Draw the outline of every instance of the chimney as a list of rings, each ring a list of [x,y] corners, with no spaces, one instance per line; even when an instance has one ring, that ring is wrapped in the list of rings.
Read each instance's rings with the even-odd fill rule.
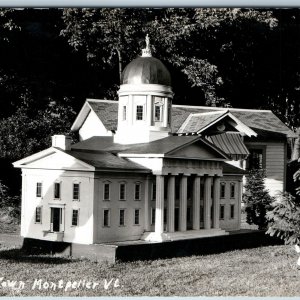
[[[56,135],[52,136],[52,147],[60,148],[60,149],[68,151],[69,150],[71,150],[71,137],[63,135]]]

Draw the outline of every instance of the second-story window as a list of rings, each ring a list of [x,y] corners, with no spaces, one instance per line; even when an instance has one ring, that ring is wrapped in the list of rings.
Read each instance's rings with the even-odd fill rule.
[[[79,183],[74,183],[73,186],[73,200],[79,200],[80,198],[80,187]]]
[[[231,183],[230,186],[230,196],[231,198],[235,198],[235,183]]]
[[[120,183],[119,190],[119,199],[122,200],[126,200],[126,184],[124,183]]]
[[[110,185],[109,183],[105,183],[104,186],[104,192],[103,199],[106,200],[110,200]]]
[[[140,199],[141,195],[140,196],[141,192],[141,185],[140,183],[136,183],[135,186],[135,190],[134,199],[136,200],[140,200],[141,198]]]
[[[141,105],[137,105],[136,108],[136,120],[143,120],[143,106]]]
[[[61,187],[60,183],[56,183],[58,182],[54,183],[54,198],[56,199],[60,199],[61,193]]]
[[[37,182],[36,187],[36,197],[41,197],[42,195],[42,183],[41,182]]]
[[[220,196],[221,198],[225,198],[225,191],[226,183],[225,182],[221,182],[220,187]]]

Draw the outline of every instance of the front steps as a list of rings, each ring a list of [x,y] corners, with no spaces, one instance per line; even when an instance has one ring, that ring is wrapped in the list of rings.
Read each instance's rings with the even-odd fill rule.
[[[151,242],[174,241],[189,239],[195,239],[205,237],[211,237],[215,236],[228,235],[229,233],[224,230],[220,229],[201,229],[199,230],[189,230],[184,232],[180,231],[171,233],[169,232],[165,232],[161,234],[157,234],[154,232],[145,232],[141,238],[141,240],[143,240]]]

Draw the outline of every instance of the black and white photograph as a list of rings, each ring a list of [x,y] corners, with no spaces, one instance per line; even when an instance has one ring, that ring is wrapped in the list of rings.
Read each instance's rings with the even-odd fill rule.
[[[171,8],[136,7],[86,8],[15,8],[1,7],[0,12],[0,297],[41,297],[162,296],[166,297],[209,296],[294,297],[300,294],[300,8],[175,7]]]

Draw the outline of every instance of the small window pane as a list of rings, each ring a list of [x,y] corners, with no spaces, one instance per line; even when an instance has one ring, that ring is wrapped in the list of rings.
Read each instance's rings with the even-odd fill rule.
[[[105,184],[104,185],[104,200],[109,200],[110,198],[110,185],[111,184],[107,183]]]
[[[120,215],[119,224],[120,226],[124,226],[125,224],[125,210],[123,209],[120,210]]]
[[[59,199],[60,197],[60,183],[55,183],[54,186],[54,198]]]
[[[40,182],[39,181],[36,185],[36,197],[41,197],[42,193],[42,183]]]
[[[226,184],[225,183],[221,183],[220,196],[221,198],[225,198],[225,190]]]
[[[73,184],[73,200],[79,200],[80,188],[79,184],[75,183],[77,184]]]
[[[135,198],[134,196],[135,200],[140,200],[140,196],[141,186],[140,184],[135,184]]]
[[[135,209],[134,222],[135,225],[139,225],[140,223],[140,210],[139,209]]]
[[[103,226],[105,227],[109,227],[110,215],[110,211],[107,209],[105,209],[103,215]]]
[[[139,105],[136,107],[136,120],[143,120],[143,106]]]
[[[126,184],[122,183],[120,185],[120,200],[125,200],[126,196],[125,198],[125,185]]]
[[[230,205],[230,218],[233,219],[234,217],[234,205]]]
[[[41,207],[36,207],[35,220],[36,223],[41,223]]]
[[[72,213],[72,226],[78,226],[78,210],[73,210]]]
[[[236,184],[232,183],[230,185],[230,197],[233,198],[235,197],[235,185]]]
[[[224,205],[220,205],[220,219],[223,220],[224,219],[225,207]]]
[[[161,116],[162,106],[160,105],[155,105],[155,121],[161,121]]]

